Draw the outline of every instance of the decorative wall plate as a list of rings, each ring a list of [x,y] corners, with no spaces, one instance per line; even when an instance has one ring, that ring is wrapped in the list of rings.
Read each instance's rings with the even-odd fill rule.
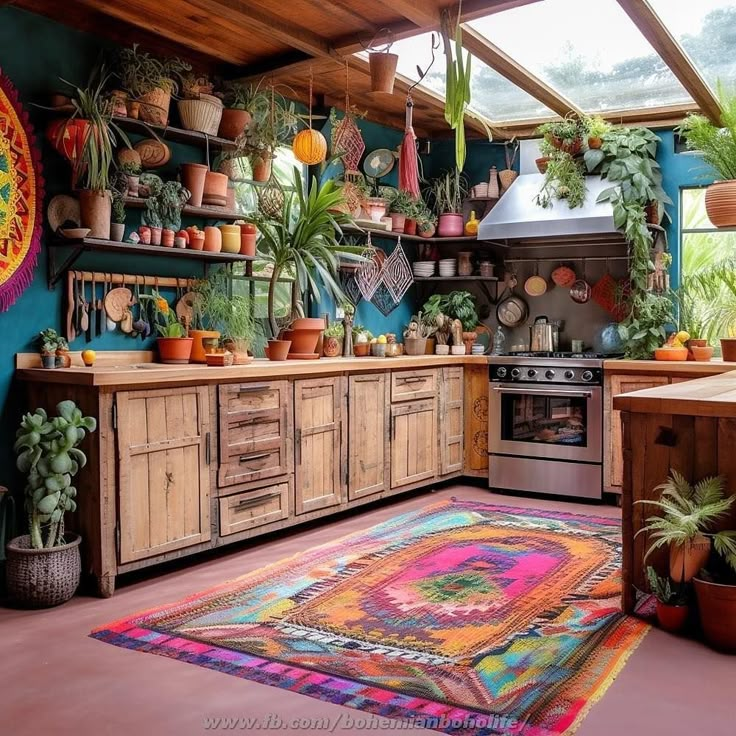
[[[394,168],[396,161],[396,152],[392,150],[384,148],[375,150],[367,155],[363,164],[363,168],[366,174],[372,178],[379,179],[390,173]]]
[[[74,197],[67,195],[56,195],[50,201],[47,208],[47,219],[49,227],[53,232],[57,232],[61,227],[72,223],[79,228],[81,222],[79,201]]]

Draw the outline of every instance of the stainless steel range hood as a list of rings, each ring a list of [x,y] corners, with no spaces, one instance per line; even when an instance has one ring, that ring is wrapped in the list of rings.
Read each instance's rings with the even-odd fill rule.
[[[520,174],[510,187],[480,224],[478,234],[479,240],[526,242],[539,245],[554,241],[619,242],[623,239],[614,226],[612,207],[609,203],[596,203],[597,198],[601,191],[612,185],[598,176],[586,176],[586,199],[581,207],[571,209],[564,200],[554,201],[550,208],[543,208],[535,203],[535,198],[543,186],[544,176],[537,171],[535,160],[540,157],[539,140],[521,141],[520,148]]]

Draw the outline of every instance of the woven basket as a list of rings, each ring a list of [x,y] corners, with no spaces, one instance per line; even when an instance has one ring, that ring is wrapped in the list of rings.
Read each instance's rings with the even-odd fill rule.
[[[10,597],[19,605],[29,608],[39,608],[55,606],[65,602],[73,596],[80,582],[81,566],[79,547],[81,540],[80,535],[68,535],[72,540],[67,544],[48,549],[37,550],[32,548],[29,535],[23,535],[12,540],[6,545],[7,559],[6,566],[7,588]]]
[[[139,101],[139,117],[145,122],[152,124],[164,126],[168,125],[168,120],[171,97],[171,90],[157,87],[141,97]]]
[[[223,111],[223,102],[218,98],[211,95],[202,94],[199,99],[188,99],[178,101],[178,109],[182,124],[185,129],[197,131],[213,136],[217,135]]]
[[[518,176],[518,174],[515,170],[509,169],[505,169],[498,172],[498,175],[501,183],[502,191],[506,191],[508,189]]]

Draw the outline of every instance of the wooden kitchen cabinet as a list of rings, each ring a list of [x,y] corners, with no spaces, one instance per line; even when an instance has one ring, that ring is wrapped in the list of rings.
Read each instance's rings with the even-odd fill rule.
[[[439,402],[439,433],[439,474],[443,476],[455,473],[461,472],[463,468],[464,452],[464,373],[462,367],[442,367],[441,372],[441,386]]]
[[[391,489],[432,479],[437,476],[437,399],[425,399],[392,404],[391,409]]]
[[[294,380],[295,488],[295,511],[296,515],[340,505],[343,499],[345,483],[343,473],[347,469],[342,427],[345,397],[343,376]]]
[[[389,458],[388,437],[390,430],[389,377],[386,373],[357,374],[349,377],[348,403],[348,497],[350,501],[387,490],[389,481]]]
[[[118,563],[123,564],[166,553],[210,540],[210,449],[211,434],[208,390],[206,386],[139,391],[117,392],[115,399],[117,421],[118,527]]]

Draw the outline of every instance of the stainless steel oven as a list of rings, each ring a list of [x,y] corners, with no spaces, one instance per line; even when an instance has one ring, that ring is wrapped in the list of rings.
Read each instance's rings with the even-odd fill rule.
[[[490,368],[489,419],[489,480],[492,487],[505,489],[593,498],[602,497],[603,421],[602,370],[600,361],[564,358],[493,358]]]

